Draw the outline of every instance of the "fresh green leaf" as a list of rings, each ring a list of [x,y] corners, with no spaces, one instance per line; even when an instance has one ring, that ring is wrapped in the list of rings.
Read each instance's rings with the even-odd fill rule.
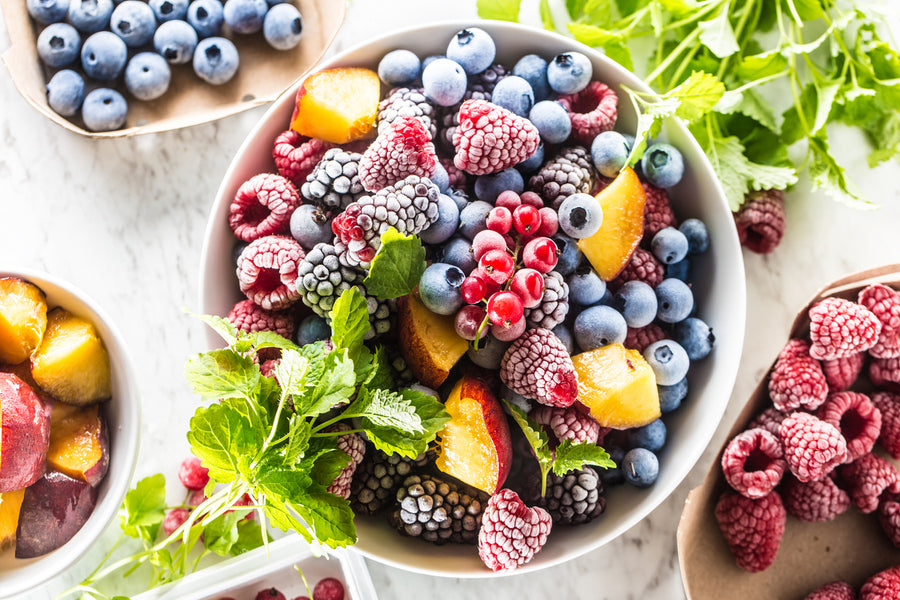
[[[700,32],[699,37],[702,44],[708,48],[714,55],[721,59],[728,57],[740,51],[733,29],[729,20],[729,15],[728,6],[726,5],[713,20],[700,21],[697,25]]]
[[[241,355],[230,349],[221,349],[198,354],[188,360],[185,370],[185,376],[194,391],[206,400],[217,400],[223,398],[251,398],[259,388],[261,376],[259,368],[250,357]]]
[[[324,360],[325,371],[313,389],[306,388],[294,400],[297,411],[301,414],[309,416],[315,416],[328,411],[334,406],[348,402],[355,389],[356,377],[354,370],[354,363],[350,360],[347,350],[340,351],[334,350]]]
[[[613,20],[613,13],[612,9],[613,5],[613,0],[585,0],[583,10],[585,19],[594,24],[603,27],[607,27],[611,25]]]
[[[821,0],[791,0],[799,15],[803,21],[809,21],[819,19],[824,17],[824,13]]]
[[[842,84],[839,79],[818,81],[815,84],[817,100],[814,123],[810,133],[815,134],[819,132],[825,125],[828,121],[836,96]]]
[[[291,417],[288,442],[284,449],[283,453],[285,466],[290,467],[297,464],[304,456],[309,446],[312,427],[311,423],[305,415],[294,414]]]
[[[870,155],[868,161],[871,168],[882,162],[894,159],[900,158],[900,114],[895,112],[880,120],[876,127],[869,131],[872,140],[874,145],[874,150]]]
[[[360,415],[361,424],[371,442],[379,449],[387,454],[396,453],[409,458],[415,458],[426,451],[429,445],[450,419],[450,415],[446,411],[443,404],[432,396],[406,388],[392,397],[401,404],[408,404],[415,412],[415,420],[408,417],[405,409],[396,409],[399,414],[397,419],[381,416],[377,419],[380,423],[403,422],[408,419],[411,426],[417,421],[416,431],[399,429],[393,426],[381,425],[375,422],[365,414]],[[344,414],[352,410],[352,404]]]
[[[262,448],[265,438],[265,433],[260,422],[246,410],[246,402],[234,399],[226,399],[221,403],[199,408],[190,421],[190,429],[187,435],[193,454],[202,460],[203,466],[208,467],[210,478],[222,483],[229,483],[244,469],[241,464],[241,459],[246,460],[257,455]]]
[[[525,437],[532,449],[539,458],[543,456],[549,459],[550,455],[548,448],[549,446],[549,439],[544,429],[531,420],[523,410],[516,405],[504,399],[504,404],[508,411],[522,431]]]
[[[199,318],[219,334],[228,345],[233,345],[238,339],[239,333],[235,326],[229,321],[223,317],[212,315],[200,315]]]
[[[830,153],[827,140],[823,135],[809,137],[810,162],[809,169],[813,191],[821,189],[838,201],[855,208],[872,209],[877,207],[864,198],[861,192],[852,181],[847,178],[844,170],[836,161]]]
[[[750,81],[754,81],[782,73],[787,73],[788,66],[788,62],[782,53],[776,50],[770,50],[760,53],[743,57],[737,67],[736,72],[737,77]]]
[[[280,334],[270,331],[260,331],[247,334],[248,338],[253,342],[253,346],[257,349],[266,348],[278,348],[284,350],[296,350],[298,346]]]
[[[263,545],[264,541],[269,539],[269,535],[262,528],[256,519],[243,519],[237,523],[237,530],[238,534],[237,539],[230,549],[230,555],[236,556],[257,548]]]
[[[681,19],[690,15],[698,9],[701,5],[695,0],[659,0],[660,5],[676,19]]]
[[[318,540],[330,547],[341,547],[353,544],[357,540],[354,522],[354,514],[347,500],[322,490],[306,492],[294,498],[290,506],[306,522]]]
[[[514,22],[518,20],[520,8],[521,0],[477,0],[477,10],[479,18],[488,19],[493,19]]]
[[[678,105],[674,114],[689,123],[700,119],[711,110],[720,100],[725,92],[725,87],[717,77],[708,73],[695,71],[683,83],[664,95],[664,100],[678,100]],[[661,117],[669,115],[662,113]]]
[[[555,450],[555,457],[552,469],[555,474],[561,476],[570,471],[582,469],[586,465],[592,465],[599,466],[605,469],[615,468],[616,464],[610,457],[606,450],[595,444],[587,442],[574,443],[570,440],[563,440]]]
[[[368,275],[362,282],[369,293],[384,301],[409,294],[417,285],[426,268],[425,249],[417,235],[403,235],[392,227],[381,235],[381,245],[372,261]]]
[[[613,41],[622,41],[622,36],[614,32],[589,24],[573,22],[568,24],[568,30],[576,40],[586,45],[594,47],[601,47]]]
[[[566,0],[565,3],[566,8],[569,18],[573,20],[578,19],[583,16],[584,12],[584,7],[587,0]]]
[[[153,542],[157,535],[159,526],[164,519],[166,507],[165,478],[162,474],[155,474],[144,478],[138,481],[133,488],[126,493],[119,517],[121,529],[124,534],[134,538],[139,538],[149,543]]]
[[[251,511],[244,509],[237,509],[226,513],[214,519],[205,525],[203,535],[203,544],[207,549],[220,556],[229,556],[234,545],[238,541],[239,533],[237,526],[238,522]]]
[[[777,132],[779,128],[770,105],[752,88],[739,93],[730,91],[726,92],[715,107],[716,112],[727,114],[740,113],[752,119],[764,127],[772,131]]]
[[[281,358],[275,369],[275,376],[285,395],[291,395],[298,396],[304,393],[305,377],[309,366],[309,362],[298,350],[290,349],[282,350]]]
[[[546,29],[555,32],[556,28],[548,0],[540,0],[539,5],[539,13],[542,25]]]
[[[368,312],[365,298],[356,286],[344,291],[335,303],[331,314],[333,334],[331,340],[336,349],[351,349],[362,344],[365,334],[369,328]]]
[[[387,350],[382,346],[378,346],[372,360],[373,367],[363,383],[367,389],[394,389],[394,381],[391,368],[388,362]]]
[[[326,487],[331,484],[351,461],[351,457],[345,452],[337,448],[332,448],[327,451],[320,453],[316,458],[310,470],[310,475],[313,481]]]

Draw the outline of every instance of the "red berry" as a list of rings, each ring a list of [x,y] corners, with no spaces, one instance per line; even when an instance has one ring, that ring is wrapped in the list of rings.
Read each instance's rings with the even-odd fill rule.
[[[792,473],[799,481],[806,482],[820,480],[847,458],[847,450],[846,441],[836,427],[808,413],[795,412],[784,419],[779,429],[779,436],[783,444],[785,458]]]
[[[479,306],[470,304],[461,308],[456,314],[454,322],[456,333],[464,339],[472,341],[476,339],[479,329],[484,321],[485,313],[484,309]],[[482,337],[488,332],[486,327],[482,332]]]
[[[513,342],[524,334],[527,324],[524,318],[508,327],[504,325],[495,324],[491,326],[491,335],[499,341],[504,342]]]
[[[519,195],[515,191],[507,190],[500,193],[494,203],[496,207],[502,207],[507,208],[510,212],[523,203]]]
[[[200,459],[192,456],[184,460],[181,464],[179,468],[178,476],[183,485],[190,490],[201,490],[206,486],[209,481],[208,469],[202,466]]]
[[[486,224],[489,230],[502,234],[507,234],[511,229],[513,225],[513,213],[507,208],[503,206],[495,206],[488,214],[486,218]]]
[[[291,214],[301,203],[301,198],[294,184],[282,176],[266,173],[262,173],[251,178],[240,186],[229,208],[228,222],[236,237],[247,243],[265,236],[287,232]]]
[[[493,324],[505,327],[509,327],[523,319],[524,313],[524,306],[521,298],[513,292],[505,291],[494,293],[489,299],[487,305],[488,313],[490,320]]]
[[[274,588],[268,588],[260,591],[255,595],[255,600],[286,600],[286,596],[277,589],[273,587]]]
[[[894,600],[900,596],[900,564],[880,572],[874,575],[865,582],[860,590],[859,600]]]
[[[732,488],[748,498],[754,499],[763,497],[773,490],[780,482],[787,466],[783,456],[783,452],[780,441],[777,436],[762,428],[745,430],[733,438],[726,447],[723,453],[721,464],[726,480]]]
[[[892,494],[900,494],[900,474],[892,463],[881,457],[870,453],[841,468],[840,474],[846,490],[850,497],[851,501],[860,512],[868,514],[874,511],[878,508],[880,498],[886,491]]]
[[[557,265],[558,251],[557,247],[553,239],[543,237],[536,238],[527,243],[523,251],[523,261],[526,267],[534,269],[542,273],[549,273]]]
[[[548,206],[538,209],[541,216],[541,225],[536,232],[536,235],[548,237],[556,234],[559,228],[558,223],[558,215],[556,211]]]
[[[520,196],[522,204],[527,204],[539,209],[543,207],[544,203],[541,197],[536,192],[530,191],[526,191]]]
[[[510,286],[510,290],[521,298],[525,308],[533,308],[537,306],[541,303],[543,297],[544,279],[541,273],[533,269],[526,268],[516,271],[512,278]]]
[[[780,497],[776,491],[757,499],[751,499],[734,492],[726,491],[719,500],[715,509],[715,515],[721,531],[732,552],[739,567],[751,573],[766,570],[774,561],[784,533],[786,521],[786,512]]]
[[[344,600],[345,592],[342,582],[335,578],[328,578],[320,580],[313,589],[312,600]]]
[[[491,250],[496,250],[505,251],[507,247],[506,239],[499,233],[490,229],[486,229],[476,234],[472,242],[472,247],[473,255],[476,260],[480,260],[485,253]]]
[[[751,192],[746,196],[743,204],[738,212],[734,214],[734,219],[741,245],[756,253],[769,254],[778,246],[784,234],[786,225],[784,194],[781,190],[770,189]]]
[[[847,583],[842,581],[834,581],[818,588],[805,597],[804,600],[856,600],[857,597],[854,588]]]
[[[816,303],[809,311],[811,348],[810,355],[818,360],[844,357],[870,349],[878,340],[883,323],[870,311],[863,306],[842,298],[830,297]]]
[[[847,457],[846,462],[851,462],[870,452],[879,436],[882,428],[882,415],[866,394],[848,391],[831,394],[826,401],[819,409],[817,415],[824,421],[829,423],[838,429],[844,437],[847,444]]]
[[[485,280],[476,274],[466,277],[462,283],[460,288],[461,294],[465,302],[469,304],[475,304],[485,298],[487,287]]]
[[[512,275],[515,265],[513,258],[509,253],[504,250],[489,250],[483,254],[479,260],[479,274],[481,274],[495,283],[502,284],[509,280]]]
[[[592,81],[583,89],[576,93],[562,95],[557,99],[569,114],[572,138],[583,144],[588,145],[599,133],[613,129],[617,119],[618,98],[615,92],[605,84],[598,81]]]
[[[359,178],[365,189],[371,192],[377,191],[404,179],[410,175],[417,175],[421,177],[429,177],[434,173],[437,159],[429,131],[418,118],[410,117],[400,117],[392,122],[368,147],[359,162]]]
[[[198,506],[207,500],[208,498],[204,493],[202,489],[197,490],[192,490],[188,495],[186,502],[187,505],[192,506]]]
[[[578,377],[570,356],[562,342],[551,330],[536,328],[528,331],[507,349],[501,362],[500,377],[504,384],[515,392],[544,404],[560,407],[568,407],[574,403],[578,394]]]
[[[454,164],[460,169],[475,175],[496,173],[521,162],[535,153],[541,139],[537,129],[530,121],[507,110],[484,100],[471,99],[464,101],[459,110],[460,124],[453,136],[453,142],[455,149]]]
[[[526,235],[535,234],[540,227],[541,223],[541,215],[538,208],[524,203],[523,205],[515,209],[512,214],[513,226],[519,234]]]
[[[539,507],[530,508],[521,500],[518,494],[508,489],[502,489],[493,495],[486,506],[482,516],[482,524],[478,537],[479,556],[492,571],[512,570],[530,561],[545,543],[552,526],[552,519],[547,511]]]
[[[182,508],[174,508],[167,512],[163,521],[163,529],[167,537],[171,535],[175,531],[188,519],[190,512],[188,509]]]

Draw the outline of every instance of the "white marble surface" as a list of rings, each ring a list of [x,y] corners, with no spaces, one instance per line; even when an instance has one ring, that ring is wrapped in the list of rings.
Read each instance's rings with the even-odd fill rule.
[[[167,133],[126,139],[92,141],[61,129],[27,105],[4,70],[0,79],[0,262],[39,268],[66,278],[88,292],[109,311],[131,345],[143,392],[143,435],[137,471],[139,477],[163,470],[173,480],[177,461],[189,451],[184,437],[187,421],[196,405],[182,378],[186,357],[204,347],[201,325],[184,311],[198,309],[198,271],[201,243],[209,206],[230,158],[264,109],[257,109],[213,123]],[[717,448],[744,401],[784,340],[795,311],[823,284],[851,272],[900,260],[897,226],[900,221],[900,164],[867,169],[865,141],[853,132],[836,130],[833,146],[861,188],[881,206],[876,212],[860,212],[838,204],[821,194],[811,194],[805,181],[788,198],[788,237],[769,258],[745,253],[748,283],[748,326],[742,367],[724,421],[710,448]],[[711,449],[667,501],[619,540],[562,566],[519,577],[474,581],[429,578],[368,562],[377,593],[384,600],[418,597],[426,593],[433,598],[575,598],[665,600],[683,597],[674,534],[686,495],[700,480],[711,462]],[[388,29],[437,19],[475,17],[475,0],[445,2],[438,0],[353,0],[335,49]],[[65,576],[27,596],[46,599],[91,569],[96,558],[87,555]],[[0,27],[0,51],[10,44],[4,27]]]

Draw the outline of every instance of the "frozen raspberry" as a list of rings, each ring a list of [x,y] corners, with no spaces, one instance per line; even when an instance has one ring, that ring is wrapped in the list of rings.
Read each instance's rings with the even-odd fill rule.
[[[877,358],[892,358],[900,356],[900,293],[882,284],[872,284],[861,290],[858,296],[858,303],[870,310],[882,324],[881,332],[876,342],[869,350],[869,354]]]
[[[887,392],[880,391],[873,394],[871,398],[872,403],[877,407],[882,416],[882,428],[878,441],[882,447],[895,459],[900,459],[900,396]]]
[[[871,451],[880,434],[882,425],[882,417],[880,412],[866,395],[854,392],[838,392],[830,395],[824,404],[818,409],[818,417],[839,429],[847,444],[847,455],[846,462],[851,462]]]
[[[292,340],[296,327],[294,315],[287,311],[268,311],[260,307],[250,300],[242,300],[234,305],[226,318],[239,330],[246,332],[271,331]]]
[[[782,190],[765,190],[752,192],[745,197],[745,201],[738,212],[734,214],[734,218],[740,243],[751,251],[761,254],[769,254],[778,246],[784,234],[786,224],[785,219],[784,196]]]
[[[818,302],[809,310],[811,347],[810,354],[815,359],[831,359],[843,357],[867,350],[875,344],[881,331],[881,321],[867,308],[843,298],[829,297]]]
[[[655,322],[640,328],[628,328],[626,337],[623,345],[627,348],[637,350],[642,353],[651,343],[667,338],[666,334]]]
[[[852,502],[862,513],[871,513],[878,508],[880,496],[886,491],[893,493],[900,493],[900,475],[894,465],[879,456],[870,453],[843,467],[840,472],[843,481]]]
[[[779,433],[780,426],[786,416],[784,413],[773,407],[769,407],[754,417],[747,427],[748,429],[761,428],[768,431],[777,437]]]
[[[364,188],[370,192],[374,192],[394,184],[410,175],[429,177],[434,173],[436,162],[435,149],[430,136],[420,120],[413,117],[404,117],[396,120],[372,142],[359,161],[359,176]]]
[[[350,457],[350,461],[328,487],[327,491],[345,499],[349,498],[352,479],[357,467],[364,457],[366,448],[364,439],[356,433],[349,433],[338,436],[336,442],[338,448]],[[344,423],[338,423],[326,429],[326,431],[349,431],[350,427]]]
[[[641,182],[645,193],[644,218],[644,229],[643,242],[648,243],[658,231],[666,227],[677,227],[677,221],[671,206],[668,194],[665,188],[656,187],[646,182]]]
[[[837,428],[807,413],[797,412],[786,417],[782,423],[779,432],[788,466],[796,478],[803,482],[815,481],[823,478],[846,458],[847,452],[846,442]]]
[[[605,84],[598,81],[593,81],[584,89],[574,94],[560,95],[557,100],[568,112],[572,128],[571,133],[575,140],[583,144],[590,145],[593,140],[599,133],[613,129],[617,119],[617,110],[618,98],[614,91]]]
[[[189,490],[203,490],[209,481],[208,469],[202,466],[200,459],[192,456],[185,459],[181,464],[179,468],[178,475],[180,482]]]
[[[164,532],[167,537],[172,535],[180,526],[186,522],[190,514],[189,510],[185,508],[173,508],[166,512],[166,514],[162,524]]]
[[[209,499],[204,493],[202,489],[197,490],[192,490],[188,495],[186,502],[187,506],[198,506]]]
[[[638,247],[634,251],[628,262],[622,270],[611,282],[611,287],[616,289],[628,281],[635,280],[642,281],[655,288],[664,278],[664,270],[662,265],[651,252],[642,248]]]
[[[500,378],[511,390],[550,406],[565,407],[572,405],[578,393],[578,380],[571,358],[561,340],[550,330],[539,328],[526,331],[506,350],[501,363]]]
[[[538,130],[531,122],[503,108],[483,100],[467,100],[461,106],[459,112],[460,124],[453,136],[455,151],[454,163],[459,169],[475,175],[495,173],[518,164],[534,154],[540,141]]]
[[[550,429],[559,441],[568,440],[577,443],[586,442],[594,444],[598,443],[600,431],[600,425],[587,414],[581,405],[574,403],[571,407],[564,408],[542,405],[538,405],[529,413],[529,417],[540,425]]]
[[[298,266],[305,254],[300,244],[290,237],[271,235],[252,241],[241,253],[237,262],[237,277],[241,291],[252,301],[264,309],[274,311],[284,309],[298,300],[301,296],[297,289]]]
[[[258,592],[254,598],[254,600],[286,600],[285,595],[276,588],[272,587],[272,588],[265,589]]]
[[[860,590],[859,600],[897,600],[900,596],[900,565],[898,565],[878,573],[866,581]]]
[[[780,441],[776,436],[764,429],[750,429],[739,434],[729,442],[723,453],[721,464],[725,478],[731,487],[746,497],[754,499],[763,497],[769,493],[779,484],[786,469],[786,465]]]
[[[857,379],[861,371],[865,361],[865,352],[858,352],[845,357],[821,361],[822,368],[830,392],[836,392],[848,389]]]
[[[345,590],[342,582],[335,578],[330,577],[320,580],[314,587],[312,593],[312,600],[343,600],[345,595]]]
[[[836,581],[827,584],[810,593],[804,600],[857,600],[855,590],[848,583],[840,581]]]
[[[770,398],[777,409],[786,413],[800,408],[815,410],[826,400],[828,389],[824,374],[819,363],[811,358],[808,353],[809,344],[801,340],[793,339],[783,348],[769,377],[768,387]]]
[[[541,507],[529,508],[513,490],[503,489],[491,496],[482,516],[482,525],[478,535],[479,556],[492,571],[512,570],[530,561],[546,542],[552,523],[551,515]]]
[[[786,511],[803,522],[816,522],[829,521],[844,513],[850,507],[850,499],[847,493],[836,485],[832,477],[825,477],[821,480],[803,483],[788,475],[785,479],[781,492]]]
[[[725,539],[739,567],[749,572],[758,572],[766,569],[774,562],[784,531],[786,520],[786,512],[779,495],[774,491],[758,499],[750,499],[733,491],[726,491],[717,503],[715,511],[717,521]]]
[[[879,521],[885,533],[895,547],[900,548],[900,500],[892,496],[882,498],[878,511]]]
[[[261,237],[284,232],[288,230],[291,214],[302,202],[295,186],[285,178],[279,175],[264,173],[251,178],[240,186],[229,208],[229,225],[237,238],[246,242],[251,242]]]
[[[278,358],[265,360],[259,362],[259,369],[261,374],[266,377],[277,379],[275,370],[280,363],[280,355]]]
[[[883,388],[889,391],[900,393],[900,357],[896,358],[875,359],[870,362],[868,371],[870,380],[875,386]]]
[[[448,173],[449,183],[450,187],[457,189],[465,189],[467,185],[467,174],[455,166],[452,158],[445,156],[440,156],[439,161]]]
[[[279,174],[288,179],[299,188],[325,154],[333,145],[317,138],[307,138],[292,130],[287,130],[278,135],[275,140],[272,155]]]

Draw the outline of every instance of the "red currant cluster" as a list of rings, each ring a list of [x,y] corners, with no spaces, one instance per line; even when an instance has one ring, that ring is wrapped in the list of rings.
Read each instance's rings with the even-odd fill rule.
[[[542,302],[544,287],[544,274],[553,270],[557,263],[558,249],[551,237],[559,230],[556,210],[544,206],[540,197],[532,191],[520,195],[512,191],[505,191],[498,196],[493,209],[486,216],[486,229],[476,234],[472,242],[472,251],[479,265],[461,284],[461,294],[467,304],[460,309],[455,318],[455,327],[458,335],[468,340],[482,339],[488,324],[492,335],[500,341],[513,341],[524,333],[526,326],[525,309],[537,307]]]

